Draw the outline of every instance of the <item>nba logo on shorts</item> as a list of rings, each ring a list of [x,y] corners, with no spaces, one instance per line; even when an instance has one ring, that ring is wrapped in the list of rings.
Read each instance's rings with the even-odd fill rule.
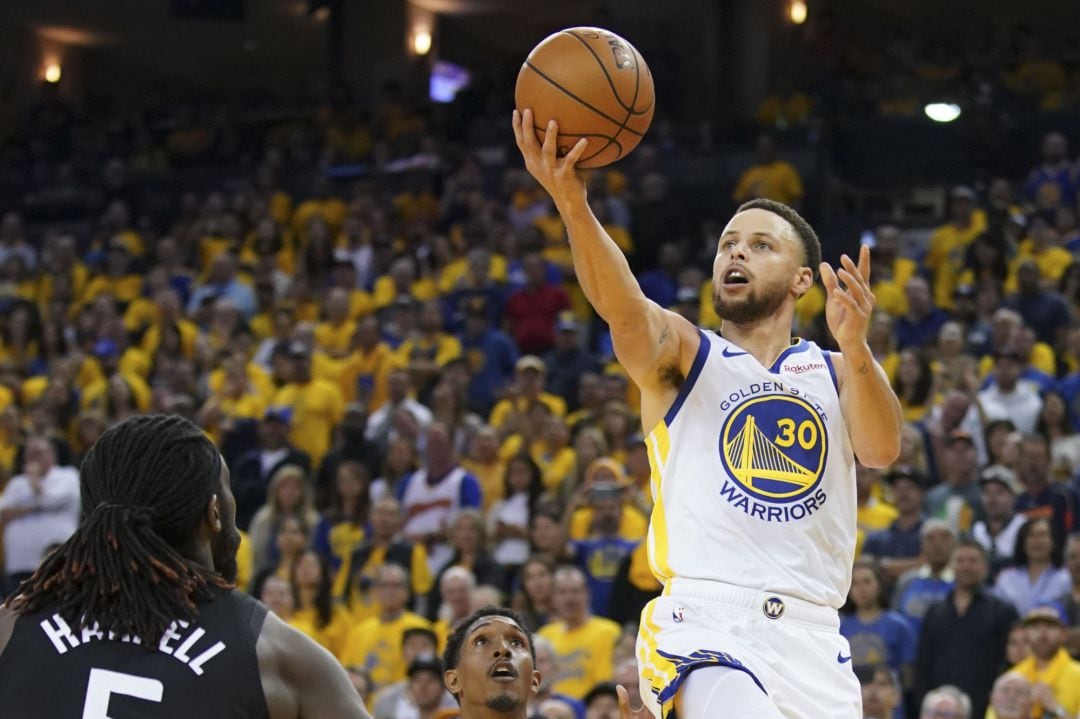
[[[762,610],[766,617],[770,619],[779,619],[783,614],[785,610],[784,602],[779,598],[774,596],[766,599],[763,603]]]
[[[685,621],[684,612],[684,607],[678,607],[672,610],[672,617],[673,621],[677,623],[681,623]]]

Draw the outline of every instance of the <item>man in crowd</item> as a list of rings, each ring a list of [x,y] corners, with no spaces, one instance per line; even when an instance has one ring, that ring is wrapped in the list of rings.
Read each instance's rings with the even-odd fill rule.
[[[1018,532],[1025,520],[1024,516],[1016,514],[1014,509],[1016,498],[1020,491],[1019,484],[1013,472],[1004,466],[992,466],[984,469],[979,480],[981,512],[982,518],[975,523],[972,529],[972,536],[987,551],[991,570],[991,580],[997,572],[1012,561]]]
[[[0,600],[14,592],[21,581],[29,578],[38,567],[49,546],[65,542],[79,524],[80,514],[79,472],[74,468],[56,466],[56,451],[48,438],[39,436],[27,440],[25,448],[24,471],[10,480],[0,496],[0,528],[3,532],[4,567],[7,573],[6,582],[0,583]]]
[[[903,573],[920,565],[922,561],[920,554],[920,533],[924,519],[923,502],[927,480],[922,473],[910,467],[901,467],[885,474],[884,481],[892,487],[893,501],[899,515],[886,530],[869,535],[863,547],[862,554],[878,560],[883,572],[891,582],[895,582]]]
[[[984,586],[989,567],[985,551],[975,540],[964,539],[959,541],[952,554],[952,565],[955,578],[954,584],[943,600],[931,606],[923,619],[915,669],[915,697],[922,696],[934,687],[946,684],[957,686],[971,697],[975,717],[982,717],[995,676],[1005,661],[1005,646],[1010,629],[1019,617],[1011,604],[990,594]]]
[[[901,576],[893,595],[893,609],[906,617],[917,631],[928,608],[935,602],[943,599],[952,587],[953,575],[949,562],[956,539],[956,534],[949,524],[937,519],[925,521],[920,532],[921,546],[920,556],[924,558],[924,563]]]
[[[861,686],[862,698],[862,719],[893,719],[895,710],[901,700],[900,681],[887,664],[877,664],[860,667],[855,670]]]
[[[1031,711],[1033,700],[1031,683],[1023,676],[1015,672],[1010,671],[999,676],[994,684],[990,699],[990,708],[987,715],[990,719],[1028,719],[1032,716]]]
[[[1080,662],[1073,660],[1063,646],[1066,634],[1065,624],[1060,607],[1052,603],[1035,607],[1028,611],[1023,621],[1031,654],[1012,669],[1031,682],[1034,707],[1031,717],[1073,718],[1080,712]]]

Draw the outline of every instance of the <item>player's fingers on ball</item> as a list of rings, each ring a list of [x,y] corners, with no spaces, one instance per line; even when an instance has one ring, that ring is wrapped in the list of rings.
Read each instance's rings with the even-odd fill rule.
[[[516,143],[520,149],[522,144],[521,118],[517,109],[514,109],[512,115],[512,128]]]
[[[573,166],[578,161],[585,150],[587,148],[588,142],[586,138],[580,138],[565,156],[566,165]]]
[[[554,160],[556,156],[557,142],[557,126],[554,120],[549,121],[545,130],[545,135],[541,150],[542,154],[545,159],[550,159]]]
[[[531,109],[526,108],[521,114],[520,123],[521,136],[523,144],[527,149],[534,151],[539,145],[536,135],[534,124],[533,115]]]

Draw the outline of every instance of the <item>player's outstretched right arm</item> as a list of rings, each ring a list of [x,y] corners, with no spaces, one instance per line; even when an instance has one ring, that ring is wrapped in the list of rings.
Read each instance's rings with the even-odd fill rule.
[[[273,613],[268,613],[257,643],[257,652],[261,679],[271,719],[371,719],[343,668],[331,654],[306,636],[286,624]]]
[[[610,327],[617,357],[635,382],[644,389],[658,387],[661,382],[659,368],[678,364],[684,371],[688,369],[697,350],[698,337],[696,328],[681,316],[658,306],[644,295],[622,252],[603,228],[588,206],[586,186],[573,167],[587,147],[587,141],[582,139],[561,159],[556,154],[557,125],[553,120],[546,129],[543,145],[537,140],[531,109],[524,109],[520,114],[515,110],[513,120],[515,138],[528,170],[550,195],[567,228],[577,279],[589,302]]]

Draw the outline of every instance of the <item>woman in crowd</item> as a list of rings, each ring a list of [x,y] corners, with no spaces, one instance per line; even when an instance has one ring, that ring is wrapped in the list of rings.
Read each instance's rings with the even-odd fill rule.
[[[275,538],[281,517],[290,514],[299,515],[307,527],[315,527],[319,521],[319,516],[313,505],[306,470],[298,465],[289,464],[278,468],[271,477],[268,486],[266,503],[255,514],[249,526],[248,533],[251,540],[255,570],[259,572],[271,565],[276,565],[277,556],[274,547]]]
[[[532,509],[543,491],[543,483],[539,467],[528,455],[519,454],[509,460],[504,475],[503,497],[495,502],[487,516],[488,530],[496,543],[492,556],[495,561],[505,569],[507,586],[510,580],[529,556],[528,527]]]
[[[848,640],[851,647],[852,664],[856,667],[886,664],[901,676],[906,687],[910,684],[912,666],[916,655],[917,637],[910,625],[901,615],[886,608],[882,578],[873,560],[859,558],[853,566],[852,582],[847,605],[841,617],[840,633]]]
[[[332,571],[336,572],[344,560],[363,542],[370,503],[369,475],[363,463],[349,460],[341,463],[337,470],[331,503],[316,526],[312,546],[328,561]]]
[[[292,565],[290,583],[295,591],[296,608],[289,623],[309,636],[337,657],[348,633],[352,628],[350,615],[342,605],[333,602],[331,594],[331,580],[326,560],[317,551],[305,549]]]
[[[1015,566],[1005,569],[999,574],[994,587],[995,593],[1015,606],[1020,616],[1024,616],[1029,609],[1043,602],[1056,600],[1071,589],[1071,582],[1068,572],[1062,568],[1062,549],[1055,540],[1049,520],[1039,517],[1027,521],[1020,529],[1017,538],[1014,560]]]
[[[304,551],[310,547],[311,528],[301,515],[290,514],[281,516],[275,538],[276,561],[256,573],[252,583],[251,592],[255,597],[261,594],[263,584],[271,576],[276,576],[287,580],[291,578],[293,567]]]
[[[533,554],[521,567],[519,588],[512,599],[511,606],[524,617],[530,630],[535,631],[552,620],[553,608],[552,601],[553,593],[554,561],[546,554]]]

